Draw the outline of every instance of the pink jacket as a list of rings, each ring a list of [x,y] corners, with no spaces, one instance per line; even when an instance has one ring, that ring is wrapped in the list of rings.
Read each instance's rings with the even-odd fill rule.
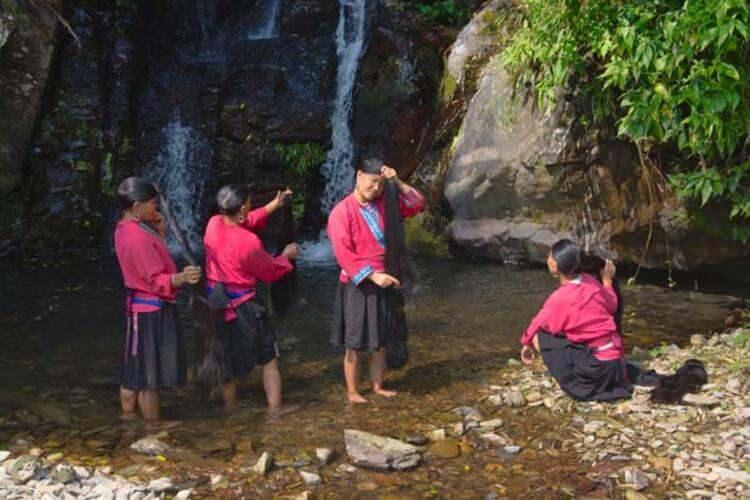
[[[327,227],[327,233],[337,261],[341,268],[340,281],[346,283],[351,281],[358,285],[368,276],[375,271],[381,272],[385,270],[384,200],[383,196],[372,202],[362,206],[351,193],[336,205],[329,216]],[[406,218],[417,214],[424,208],[425,202],[423,196],[414,189],[405,194],[401,193],[399,197],[400,213]]]
[[[548,297],[542,308],[532,320],[521,339],[522,345],[530,345],[535,334],[540,330],[554,335],[565,336],[571,343],[582,344],[594,349],[596,358],[603,360],[618,359],[624,355],[622,340],[617,331],[614,315],[618,305],[617,296],[613,288],[604,286],[591,275],[582,273],[580,279],[569,282],[561,286]]]

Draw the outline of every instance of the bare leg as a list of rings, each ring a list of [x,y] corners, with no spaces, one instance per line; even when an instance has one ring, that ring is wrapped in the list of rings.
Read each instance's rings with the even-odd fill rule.
[[[137,393],[121,386],[120,389],[120,398],[122,410],[121,418],[125,420],[129,420],[136,417],[137,399]]]
[[[237,388],[235,380],[230,381],[222,386],[222,396],[225,406],[225,410],[233,410],[236,406],[236,398]]]
[[[145,420],[152,422],[159,420],[159,399],[158,392],[154,390],[144,390],[138,392],[138,405]]]
[[[370,374],[374,391],[375,393],[388,398],[395,396],[397,393],[396,391],[386,390],[383,387],[385,367],[385,361],[386,351],[384,347],[371,353],[370,360]]]
[[[360,353],[352,349],[346,349],[344,360],[344,371],[347,389],[347,396],[349,401],[353,403],[366,403],[367,401],[358,391],[359,368],[360,362]]]
[[[278,366],[278,359],[274,359],[263,366],[262,370],[263,384],[267,399],[269,413],[275,413],[281,409],[282,399],[282,382]]]

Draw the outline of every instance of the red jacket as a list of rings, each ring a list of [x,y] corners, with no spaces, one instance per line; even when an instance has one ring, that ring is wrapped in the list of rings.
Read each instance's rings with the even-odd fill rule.
[[[274,257],[266,252],[260,238],[253,232],[262,230],[266,224],[270,213],[263,207],[249,213],[244,223],[240,225],[228,225],[221,215],[215,215],[209,220],[204,237],[204,243],[206,258],[206,275],[209,286],[213,286],[217,283],[223,283],[230,294],[242,293],[230,303],[235,307],[255,296],[255,286],[258,280],[268,283],[277,281],[293,269],[293,265],[286,256]],[[231,312],[224,317],[229,320],[233,316]]]
[[[370,203],[361,205],[351,193],[336,205],[329,216],[327,227],[327,233],[337,261],[341,268],[340,281],[346,283],[351,281],[358,285],[373,272],[385,271],[384,200],[383,196]],[[418,191],[411,189],[408,193],[399,195],[399,205],[402,216],[410,217],[420,212],[424,207],[424,198]]]
[[[562,285],[549,296],[541,309],[531,322],[520,340],[523,345],[530,345],[534,336],[539,331],[565,337],[572,343],[583,344],[595,350],[595,356],[602,360],[620,359],[623,355],[622,339],[618,333],[614,317],[618,304],[617,296],[613,288],[604,286],[591,275],[582,273],[579,280],[575,280]],[[595,348],[602,348],[598,352]]]
[[[177,272],[177,268],[163,240],[155,233],[145,228],[138,222],[134,220],[118,221],[114,235],[115,250],[123,277],[125,287],[133,291],[138,298],[153,299],[175,302],[177,291],[172,285],[170,277]],[[160,307],[146,304],[132,303],[132,312],[152,312]]]

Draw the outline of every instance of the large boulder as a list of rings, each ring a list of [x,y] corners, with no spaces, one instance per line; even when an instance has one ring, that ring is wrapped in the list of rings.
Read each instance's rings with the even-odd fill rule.
[[[574,101],[561,92],[556,107],[542,110],[531,96],[514,98],[512,82],[498,55],[494,55],[483,68],[476,93],[471,100],[450,154],[449,164],[444,180],[444,193],[454,216],[447,229],[449,237],[468,253],[497,260],[544,262],[551,245],[560,238],[573,238],[581,242],[585,250],[650,267],[672,266],[678,269],[693,269],[748,255],[747,249],[704,229],[690,227],[685,205],[669,193],[658,173],[641,164],[633,146],[610,138],[614,133],[602,130],[584,131]]]

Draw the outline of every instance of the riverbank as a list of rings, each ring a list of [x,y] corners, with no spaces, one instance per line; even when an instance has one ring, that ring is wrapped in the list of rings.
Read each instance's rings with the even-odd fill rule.
[[[395,437],[415,444],[422,461],[403,472],[383,473],[353,466],[349,446],[334,450],[320,450],[306,458],[254,453],[250,444],[213,441],[201,444],[206,451],[221,453],[231,449],[235,456],[229,469],[216,462],[193,463],[193,457],[181,457],[196,467],[188,474],[169,475],[181,461],[180,450],[169,444],[170,430],[139,439],[132,433],[127,444],[131,465],[89,467],[69,462],[63,452],[43,449],[20,439],[0,455],[0,498],[54,498],[87,497],[144,499],[164,497],[220,496],[263,491],[270,495],[290,495],[302,498],[352,485],[357,495],[368,497],[396,491],[423,496],[439,496],[437,487],[412,489],[432,476],[437,485],[452,460],[474,456],[483,476],[491,482],[485,498],[511,497],[523,490],[532,496],[623,497],[632,500],[648,498],[750,498],[750,325],[708,337],[693,335],[688,346],[666,345],[647,351],[636,349],[633,357],[645,367],[671,373],[687,359],[696,358],[705,362],[710,379],[699,394],[686,396],[685,404],[673,406],[652,405],[648,400],[648,389],[637,389],[633,399],[612,404],[578,403],[566,398],[540,362],[529,368],[512,359],[465,399],[477,401],[435,416],[437,421],[417,423]],[[467,476],[472,467],[462,465]]]

